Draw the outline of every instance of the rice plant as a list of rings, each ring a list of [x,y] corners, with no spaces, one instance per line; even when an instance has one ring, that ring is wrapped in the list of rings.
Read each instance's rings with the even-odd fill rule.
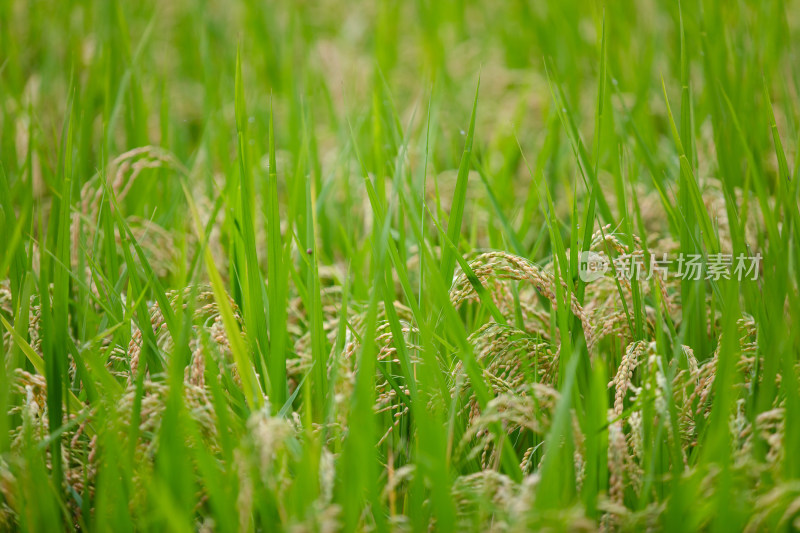
[[[12,0],[0,3],[0,429],[0,531],[800,531],[800,74],[800,7],[794,2],[549,2],[466,0],[276,2],[188,0],[157,2]]]

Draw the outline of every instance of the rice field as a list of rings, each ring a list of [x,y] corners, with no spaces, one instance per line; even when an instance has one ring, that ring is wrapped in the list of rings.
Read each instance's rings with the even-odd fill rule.
[[[0,531],[246,531],[798,531],[800,524],[800,8],[796,1],[599,2],[510,0],[236,1],[7,0],[0,7]]]

